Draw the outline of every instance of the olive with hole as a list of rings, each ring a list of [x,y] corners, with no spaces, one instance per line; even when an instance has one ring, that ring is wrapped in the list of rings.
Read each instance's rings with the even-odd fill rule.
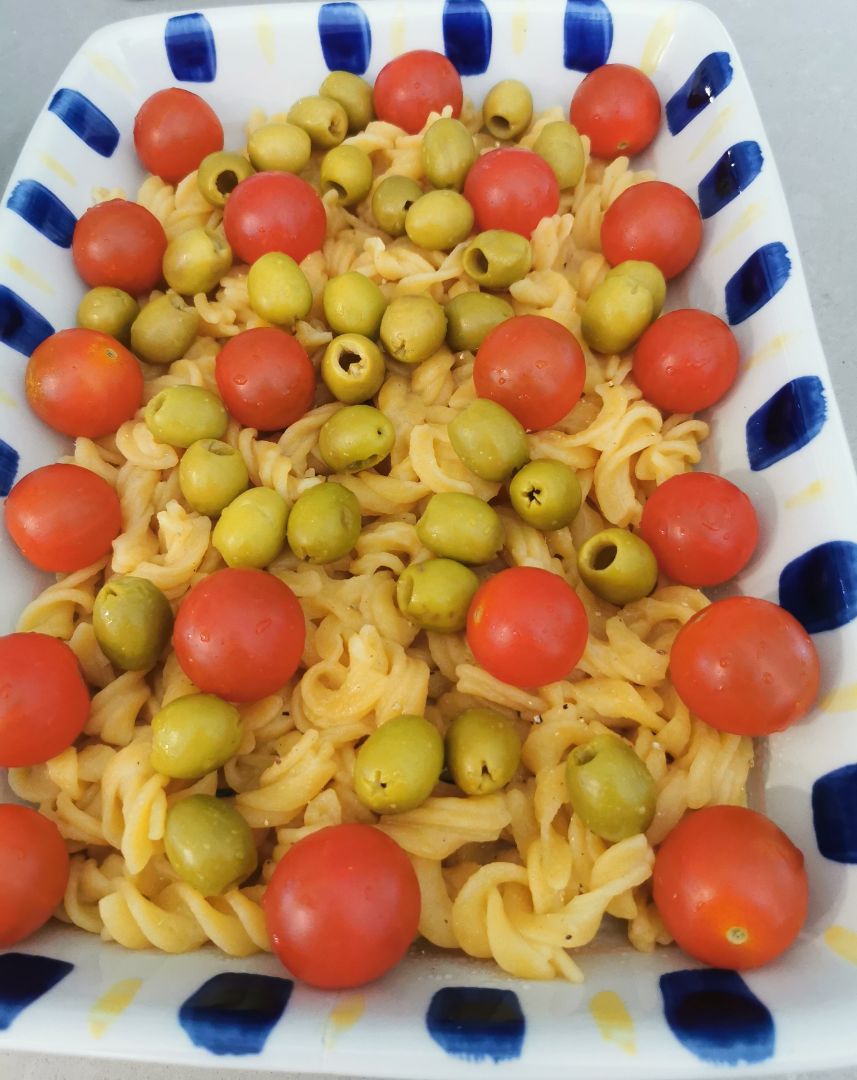
[[[191,509],[209,516],[216,516],[243,491],[249,486],[249,474],[241,454],[227,443],[214,439],[202,439],[192,444],[185,452],[179,464],[179,483],[182,494]]]
[[[409,239],[417,246],[431,250],[449,251],[468,237],[472,231],[474,220],[474,212],[468,200],[458,192],[449,190],[434,190],[423,195],[411,206],[406,215],[405,228]]]
[[[255,487],[241,493],[224,508],[219,519],[212,532],[212,543],[229,567],[246,567],[263,568],[272,562],[281,552],[286,542],[287,522],[289,512],[287,503],[277,491],[263,487]]]
[[[439,118],[428,128],[423,137],[420,150],[422,163],[426,177],[435,188],[461,190],[468,173],[478,155],[473,137],[461,121],[451,118]]]
[[[589,538],[581,547],[578,553],[578,571],[583,582],[595,595],[617,606],[622,606],[648,596],[654,590],[658,576],[658,568],[656,559],[649,545],[639,536],[625,529],[617,528],[607,528]]]
[[[336,482],[327,482],[315,486],[302,493],[293,505],[288,519],[287,536],[289,547],[298,558],[311,563],[322,564],[333,562],[341,558],[353,549],[360,534],[362,521],[359,502],[352,492]]]
[[[483,292],[466,292],[458,295],[448,302],[444,309],[447,319],[447,345],[454,351],[465,351],[476,352],[489,332],[501,323],[514,316],[514,310],[508,302],[499,297]]]
[[[297,320],[305,318],[310,311],[313,301],[312,291],[305,275],[296,261],[284,252],[267,252],[254,262],[247,275],[247,286],[250,305],[256,314],[275,325],[290,326]]]
[[[468,610],[473,597],[479,586],[479,579],[470,568],[452,559],[432,558],[408,566],[398,578],[396,592],[397,604],[402,614],[423,629],[443,633],[456,632],[465,629]]]
[[[383,356],[379,348],[371,339],[359,334],[343,334],[334,338],[325,349],[320,366],[321,377],[326,386],[336,399],[347,404],[357,404],[372,398],[382,386],[386,375],[386,368]]]
[[[343,107],[348,119],[348,129],[350,133],[355,133],[364,129],[375,117],[373,101],[372,88],[363,78],[351,72],[343,70],[334,70],[329,73],[320,86],[319,92],[321,96],[335,100]]]
[[[197,226],[181,234],[169,242],[163,258],[163,274],[168,285],[178,293],[187,296],[211,292],[232,265],[232,250],[222,234],[218,231]]]
[[[502,546],[504,535],[500,517],[488,503],[474,495],[458,492],[443,492],[432,495],[416,526],[417,535],[421,543],[435,555],[470,564],[490,563]]]
[[[243,726],[240,713],[235,706],[211,694],[192,694],[174,700],[159,711],[152,720],[152,747],[150,762],[157,773],[176,779],[198,779],[222,767],[237,751],[243,738]]]
[[[477,399],[454,418],[448,426],[448,432],[453,448],[465,466],[482,479],[496,482],[506,480],[526,463],[530,455],[526,433],[519,421],[500,405],[489,399]]]
[[[426,295],[398,296],[388,306],[381,321],[380,334],[382,342],[390,356],[406,364],[417,364],[433,355],[444,343],[447,327],[447,322],[444,310],[434,299]]]
[[[488,795],[505,787],[517,772],[521,755],[521,743],[513,722],[498,712],[487,708],[472,708],[456,716],[448,729],[445,742],[446,762],[456,784],[466,795]]]
[[[323,194],[331,190],[335,192],[341,205],[350,207],[361,201],[369,194],[373,179],[373,168],[371,159],[365,151],[353,145],[341,145],[328,151],[321,163],[320,176],[321,190]]]
[[[347,113],[341,104],[332,98],[316,95],[301,98],[295,102],[288,113],[288,122],[305,130],[310,137],[313,147],[320,149],[329,149],[340,144],[348,133],[349,123]]]
[[[184,356],[195,339],[199,329],[200,317],[196,309],[188,304],[177,293],[168,293],[147,303],[138,314],[130,328],[130,342],[132,351],[142,360],[154,364],[171,364]]]
[[[477,235],[465,250],[463,257],[463,267],[466,273],[483,288],[494,290],[504,290],[527,275],[532,265],[532,250],[529,241],[518,233],[504,230],[488,230]]]
[[[659,316],[665,303],[667,287],[665,277],[659,268],[653,262],[633,260],[627,260],[611,268],[605,278],[627,277],[638,283],[652,295],[653,308],[652,321]]]
[[[357,751],[354,770],[354,790],[361,803],[377,814],[403,813],[417,808],[428,799],[437,783],[444,763],[443,739],[435,727],[422,716],[402,715],[389,720],[374,731]]]
[[[588,829],[608,842],[614,843],[645,831],[653,820],[656,801],[656,784],[646,766],[627,742],[614,734],[598,735],[589,742],[577,747],[569,754],[566,764],[566,786],[572,808]]]
[[[417,182],[408,177],[393,175],[383,179],[374,191],[371,202],[372,213],[379,227],[394,237],[405,235],[406,216],[410,208],[423,194],[423,190]]]
[[[131,327],[139,312],[139,306],[136,300],[126,292],[120,289],[108,286],[97,286],[86,293],[78,306],[76,318],[78,326],[108,334],[127,346],[129,344]]]
[[[579,482],[574,471],[562,462],[551,460],[537,460],[527,464],[515,474],[510,483],[510,499],[513,507],[522,520],[541,531],[554,531],[565,527],[573,521],[581,506],[582,494]]]
[[[253,174],[254,170],[249,160],[237,152],[218,151],[205,156],[198,167],[197,182],[201,194],[212,206],[223,207],[227,199],[238,183]]]
[[[341,409],[326,421],[319,433],[318,447],[320,455],[327,466],[335,472],[355,472],[373,467],[389,455],[394,445],[395,431],[392,422],[379,410],[366,404],[357,404]]]
[[[378,338],[381,322],[387,306],[386,300],[379,286],[369,278],[357,271],[350,271],[329,279],[324,286],[322,303],[326,322],[336,334],[355,333],[374,339]]]
[[[533,111],[533,99],[530,91],[525,84],[515,79],[507,79],[498,83],[489,90],[483,102],[483,123],[494,138],[501,140],[515,139],[526,130],[531,122]]]
[[[252,166],[259,171],[275,171],[299,173],[306,167],[311,158],[312,144],[310,137],[304,129],[295,124],[284,122],[272,122],[259,127],[248,138],[248,152]]]
[[[226,801],[209,795],[195,794],[175,802],[167,812],[164,835],[164,846],[168,861],[178,876],[205,896],[219,895],[241,884],[256,869],[258,859],[251,829],[238,811]]]
[[[650,291],[632,277],[622,275],[606,279],[593,290],[584,307],[581,319],[581,332],[586,343],[595,351],[610,355],[622,353],[633,345],[652,322],[653,316],[653,297]]]
[[[172,632],[173,618],[171,607],[163,593],[151,582],[146,579],[133,576],[114,576],[102,586],[95,599],[92,616],[93,628],[99,647],[114,667],[126,671],[147,671],[156,664],[168,643]]]
[[[582,178],[585,169],[586,157],[582,141],[575,126],[565,121],[553,121],[544,126],[533,144],[533,150],[549,164],[555,173],[560,189],[564,190],[576,186]]]
[[[165,388],[149,401],[144,410],[144,420],[153,437],[160,442],[184,449],[200,439],[220,439],[226,432],[228,425],[228,414],[219,397],[212,392],[201,387],[186,385]]]

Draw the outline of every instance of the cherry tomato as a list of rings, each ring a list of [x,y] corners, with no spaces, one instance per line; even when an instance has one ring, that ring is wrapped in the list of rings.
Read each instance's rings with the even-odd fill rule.
[[[83,214],[75,226],[72,243],[72,256],[78,273],[90,287],[107,286],[119,288],[133,295],[145,294],[162,282],[162,262],[167,243],[165,232],[157,218],[143,206],[123,199],[112,199],[92,207]]]
[[[648,181],[633,186],[620,195],[607,211],[602,222],[601,239],[603,253],[612,267],[626,260],[650,261],[657,265],[668,280],[677,276],[692,262],[700,247],[702,235],[702,220],[696,204],[679,188],[661,181]]]
[[[262,901],[268,931],[274,952],[296,978],[321,989],[342,989],[358,986],[382,976],[401,960],[417,933],[421,904],[418,880],[406,853],[390,838],[371,825],[343,824],[322,829],[294,843],[277,865]]]
[[[739,806],[710,806],[687,815],[670,833],[657,851],[653,880],[653,897],[668,931],[687,954],[714,967],[739,970],[758,967],[773,960],[792,945],[806,919],[808,902],[808,882],[802,853],[774,823],[759,813]]]
[[[647,399],[666,412],[695,412],[712,406],[728,392],[737,377],[740,359],[737,341],[731,330],[722,320],[710,313],[694,309],[681,309],[667,314],[656,320],[644,333],[638,342],[633,357],[633,372],[635,380]]]
[[[90,713],[90,698],[74,653],[64,641],[41,633],[15,633],[0,638],[0,767],[26,767],[45,762],[68,748],[81,733]]]
[[[473,207],[478,230],[500,229],[515,232],[529,238],[541,219],[556,214],[559,206],[559,186],[553,169],[542,157],[529,150],[513,148],[500,148],[481,155],[470,169],[464,184],[463,193]]]
[[[227,341],[216,360],[216,379],[219,392],[229,412],[242,425],[264,431],[283,430],[304,415],[312,405],[315,388],[315,372],[305,350],[297,340],[286,332],[275,328],[260,327],[247,330]]]
[[[225,206],[223,222],[227,240],[238,258],[251,265],[264,254],[274,251],[284,252],[300,263],[308,254],[321,249],[326,233],[326,216],[324,207],[315,189],[305,181],[290,173],[264,172],[247,177],[234,188]]]
[[[394,124],[412,134],[422,131],[430,112],[440,112],[447,105],[452,105],[452,116],[459,117],[462,108],[463,94],[461,79],[454,65],[442,54],[429,50],[415,50],[403,54],[390,61],[382,68],[375,81],[373,92],[374,109],[379,119]]]
[[[639,69],[625,64],[607,64],[593,70],[578,87],[571,101],[570,119],[580,133],[589,136],[593,156],[611,160],[620,155],[632,156],[641,152],[652,142],[658,132],[661,116],[661,103],[656,89],[651,80]]]
[[[0,894],[0,948],[7,948],[27,938],[47,922],[62,899],[68,882],[70,865],[69,856],[56,824],[33,809],[14,804],[0,804],[0,880],[4,881]]]
[[[793,615],[771,602],[751,597],[738,596],[716,601],[693,616],[678,633],[671,649],[670,672],[676,691],[693,714],[718,730],[741,735],[759,736],[782,730],[802,719],[817,698],[820,673],[818,656],[811,638]]]
[[[82,328],[68,328],[46,338],[32,353],[26,369],[25,388],[29,404],[38,417],[50,427],[69,436],[96,439],[114,432],[126,421],[132,418],[143,401],[143,377],[139,364],[133,354],[113,337],[98,331]]]
[[[490,674],[501,681],[520,687],[537,687],[568,677],[582,656],[588,637],[588,621],[585,610],[576,593],[564,579],[545,570],[531,567],[517,567],[504,570],[485,581],[476,592],[469,608],[467,623],[467,642],[477,662]]]
[[[258,700],[279,690],[297,670],[305,642],[305,622],[299,602],[290,588],[271,574],[257,569],[230,568],[217,571],[203,578],[182,601],[174,626],[173,643],[180,666],[200,690],[233,701],[244,702]]]
[[[579,400],[584,386],[586,370],[583,352],[575,337],[561,324],[543,316],[525,315],[511,318],[495,327],[486,337],[477,352],[473,373],[477,395],[494,400],[512,413],[527,430],[533,431],[553,426],[569,412]]]
[[[57,573],[68,573],[85,568],[109,553],[113,541],[122,530],[121,506],[115,490],[98,475],[78,465],[57,463],[37,469],[21,478],[10,491],[4,507],[5,524],[10,536],[26,559],[40,569]]]
[[[136,115],[134,126],[134,142],[137,153],[144,167],[170,184],[175,184],[198,167],[203,158],[209,154],[223,149],[224,135],[220,121],[211,107],[199,96],[187,90],[174,87],[156,92],[145,101]]]
[[[733,578],[747,563],[755,550],[758,539],[758,520],[752,503],[744,492],[725,478],[713,474],[689,472],[672,477],[657,488],[645,503],[640,526],[640,534],[653,550],[661,570],[676,583],[697,587],[719,585]]]

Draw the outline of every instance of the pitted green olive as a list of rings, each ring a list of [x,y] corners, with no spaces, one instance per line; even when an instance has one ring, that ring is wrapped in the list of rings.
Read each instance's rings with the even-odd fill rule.
[[[437,729],[423,717],[404,715],[389,720],[376,730],[357,751],[354,774],[354,789],[360,801],[374,812],[380,814],[405,812],[416,808],[426,801],[437,783],[443,766],[443,741]]]
[[[499,790],[509,783],[517,770],[521,754],[521,743],[514,724],[501,714],[486,708],[473,708],[459,714],[449,727],[446,737],[446,762],[458,787],[468,795],[487,795]]]
[[[151,582],[146,579],[132,576],[114,576],[102,586],[96,597],[93,609],[93,628],[99,647],[114,666],[125,671],[144,671],[154,667],[171,637],[173,623],[172,609],[164,594]]]

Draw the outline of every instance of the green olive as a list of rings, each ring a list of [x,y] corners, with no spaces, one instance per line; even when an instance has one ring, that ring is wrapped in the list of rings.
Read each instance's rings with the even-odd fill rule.
[[[629,744],[615,735],[598,735],[589,742],[577,747],[570,753],[566,763],[566,781],[569,798],[574,811],[591,831],[609,842],[616,842],[645,831],[654,817],[656,798],[655,782],[644,763]]]
[[[144,410],[144,420],[149,430],[157,441],[183,449],[200,439],[219,439],[226,432],[228,425],[228,414],[219,397],[212,392],[201,387],[186,385],[167,387],[149,401]]]
[[[336,561],[352,550],[360,534],[361,526],[361,515],[359,502],[351,491],[337,483],[327,482],[313,487],[301,494],[293,506],[288,521],[287,536],[289,546],[297,557],[308,562],[322,564]]]
[[[585,154],[582,142],[576,127],[565,121],[555,121],[545,125],[534,142],[533,150],[549,164],[555,173],[560,188],[564,190],[576,186],[583,175],[585,164]]]
[[[327,347],[321,361],[320,370],[321,377],[328,389],[338,400],[348,404],[356,404],[370,399],[377,393],[384,381],[386,368],[382,353],[372,340],[360,334],[343,334],[334,338]]]
[[[371,159],[367,153],[358,147],[351,145],[341,145],[328,151],[321,163],[320,180],[322,194],[332,190],[336,192],[339,203],[345,206],[352,206],[365,198],[371,189],[373,178],[373,168]]]
[[[241,743],[243,732],[241,715],[235,706],[211,694],[193,694],[172,701],[158,712],[152,720],[153,745],[150,759],[152,767],[162,775],[177,779],[196,779],[222,767],[237,751]]]
[[[347,113],[341,104],[332,98],[321,96],[308,96],[297,100],[288,112],[288,121],[305,130],[310,137],[312,143],[315,148],[326,149],[339,145],[348,133],[349,122]]]
[[[629,276],[608,277],[594,289],[584,307],[581,319],[581,331],[585,341],[593,350],[610,355],[624,352],[634,344],[651,322],[653,317],[653,297],[649,290]]]
[[[453,448],[466,467],[481,478],[495,482],[505,480],[526,463],[530,455],[525,430],[516,418],[500,405],[489,399],[477,399],[450,422],[448,432]]]
[[[643,287],[651,294],[653,303],[653,320],[660,315],[666,298],[667,285],[663,273],[655,264],[647,261],[628,260],[618,264],[608,272],[607,279],[618,277],[628,277]]]
[[[389,720],[370,735],[357,751],[354,772],[354,790],[359,800],[372,811],[379,814],[407,812],[420,806],[431,794],[439,779],[443,764],[443,741],[437,729],[422,716],[402,715]]]
[[[472,135],[459,120],[452,118],[440,118],[433,123],[424,134],[421,145],[422,164],[427,178],[435,188],[461,190],[467,175],[478,155]]]
[[[488,503],[474,495],[456,492],[445,492],[432,495],[415,529],[421,543],[435,555],[465,563],[478,564],[491,561],[503,545],[503,528],[498,514]]]
[[[139,312],[138,303],[132,296],[120,289],[107,286],[98,286],[88,291],[81,300],[77,310],[77,325],[83,327],[110,335],[126,345],[129,343],[131,326]]]
[[[447,343],[453,351],[470,351],[475,353],[489,332],[501,323],[514,316],[514,310],[508,302],[499,297],[484,292],[467,292],[458,295],[448,302],[444,310],[447,317]]]
[[[272,251],[263,255],[252,264],[247,277],[247,286],[250,305],[261,318],[278,325],[290,325],[306,316],[312,307],[313,299],[311,288],[302,270],[295,260],[285,253]]]
[[[407,212],[405,226],[408,237],[417,246],[431,250],[449,251],[464,240],[472,231],[474,220],[473,210],[468,200],[456,191],[446,190],[433,190],[421,196]]]
[[[513,722],[489,708],[468,709],[454,718],[447,732],[445,744],[447,764],[458,787],[468,795],[487,795],[499,790],[509,783],[517,770],[521,754],[521,743]]]
[[[163,274],[170,288],[183,295],[194,295],[212,291],[232,265],[232,249],[218,231],[197,227],[186,231],[170,241],[163,258]]]
[[[202,439],[192,444],[185,452],[179,464],[179,482],[182,495],[193,510],[209,516],[216,516],[249,485],[249,474],[241,454],[227,443],[212,439]]]
[[[321,96],[335,100],[341,105],[347,115],[349,132],[353,133],[363,130],[375,117],[373,102],[372,87],[358,75],[342,70],[335,70],[330,72],[320,86],[319,92]]]
[[[353,333],[360,334],[375,340],[378,336],[382,318],[387,305],[385,297],[376,283],[358,271],[350,271],[327,280],[323,293],[323,308],[326,321],[335,333]]]
[[[498,83],[489,90],[484,100],[482,112],[484,125],[495,138],[501,140],[515,139],[525,131],[531,122],[533,110],[533,101],[531,92],[525,84],[515,79],[507,79]]]
[[[411,178],[393,175],[381,180],[372,197],[372,213],[379,227],[394,237],[404,236],[406,215],[411,206],[424,194],[419,184]]]
[[[248,153],[253,167],[260,171],[276,171],[299,173],[308,165],[311,156],[312,144],[310,137],[304,129],[294,124],[281,122],[262,125],[251,134],[248,140]]]
[[[475,573],[467,567],[451,559],[441,558],[433,558],[408,566],[398,578],[396,593],[398,607],[404,615],[423,629],[444,633],[462,631],[465,626],[470,603],[479,585],[479,580]]]
[[[173,619],[171,607],[163,593],[151,582],[146,579],[132,576],[114,576],[103,585],[95,599],[92,616],[95,636],[101,650],[114,666],[125,671],[146,671],[155,665],[169,641],[172,631]]]
[[[447,326],[444,308],[427,295],[399,296],[391,302],[384,314],[380,329],[381,339],[388,353],[396,359],[407,364],[419,363],[434,354],[444,342]]]
[[[640,537],[626,529],[608,528],[589,538],[581,547],[578,553],[578,571],[585,585],[597,596],[617,606],[621,606],[650,595],[657,583],[658,573],[657,561],[649,545]]]
[[[529,241],[518,233],[504,230],[488,230],[477,235],[464,252],[463,265],[465,272],[482,287],[494,290],[504,290],[527,275],[532,265],[532,250]]]
[[[236,152],[218,151],[205,156],[198,167],[197,181],[200,192],[207,201],[214,206],[221,207],[225,205],[227,199],[238,183],[253,174],[254,170],[250,162],[242,155]]]
[[[580,509],[582,498],[581,488],[575,472],[562,462],[551,460],[540,460],[530,462],[514,475],[510,484],[510,499],[513,507],[524,522],[542,531],[552,531],[563,528],[572,522]]]
[[[363,404],[356,404],[339,410],[320,428],[318,446],[319,452],[326,465],[336,472],[355,472],[373,467],[389,455],[395,441],[395,430],[390,420],[376,408]]]
[[[196,794],[177,801],[167,812],[164,841],[168,861],[179,877],[205,896],[218,895],[240,884],[257,868],[257,854],[251,830],[239,812],[226,802],[213,796]]]
[[[170,364],[184,356],[198,333],[200,317],[196,309],[188,305],[177,293],[168,293],[147,303],[136,317],[130,329],[130,342],[132,351],[141,359],[149,363]]]
[[[282,550],[286,540],[288,509],[286,501],[274,490],[263,487],[255,487],[241,493],[224,509],[212,533],[212,543],[228,566],[263,568],[273,561]]]

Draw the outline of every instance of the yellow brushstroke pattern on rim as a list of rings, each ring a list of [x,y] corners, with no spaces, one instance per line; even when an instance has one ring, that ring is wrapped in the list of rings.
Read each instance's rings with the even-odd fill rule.
[[[41,153],[40,159],[46,167],[59,177],[72,186],[76,186],[77,182],[72,173],[55,158],[51,155],[47,153]]]
[[[94,1039],[101,1039],[109,1027],[130,1005],[143,984],[143,980],[139,978],[129,978],[117,982],[98,998],[90,1010],[89,1017],[89,1032]]]
[[[518,7],[512,15],[511,23],[512,47],[514,52],[518,55],[522,54],[525,49],[528,25],[528,16],[524,0],[518,6]]]
[[[818,480],[811,483],[794,495],[785,500],[784,506],[789,509],[795,508],[809,504],[817,500],[823,496],[826,490],[826,486],[823,481]]]
[[[689,157],[690,162],[694,160],[708,148],[719,136],[732,120],[735,114],[735,110],[734,106],[726,106],[714,121],[706,134]]]
[[[324,1045],[325,1051],[331,1049],[340,1035],[355,1025],[361,1018],[365,1010],[365,998],[359,994],[353,994],[342,998],[330,1012],[324,1030]]]
[[[0,389],[0,403],[11,408],[18,408],[17,402],[6,392]]]
[[[601,991],[589,1001],[589,1010],[605,1041],[613,1043],[626,1054],[636,1054],[636,1046],[633,1021],[621,997],[613,991]]]
[[[256,32],[258,44],[263,55],[268,64],[273,64],[275,59],[275,43],[274,28],[272,22],[267,18],[263,17],[258,19],[256,26]]]
[[[54,294],[54,287],[34,270],[28,266],[19,257],[5,253],[0,257],[0,261],[16,273],[24,280],[50,294]]]
[[[832,690],[819,701],[819,707],[822,711],[834,713],[857,711],[857,683],[852,683]]]
[[[857,966],[857,933],[842,926],[835,925],[828,928],[824,935],[824,941],[835,954]]]
[[[762,203],[756,202],[747,207],[728,232],[713,249],[712,253],[717,254],[723,251],[730,244],[764,216],[765,208]]]
[[[116,85],[119,89],[128,94],[134,94],[134,85],[124,72],[107,56],[97,53],[89,53],[88,58],[95,69]]]
[[[645,43],[639,68],[647,75],[651,77],[657,69],[664,54],[674,35],[678,14],[678,8],[672,8],[657,20]]]
[[[395,14],[391,22],[391,53],[393,57],[400,55],[406,50],[406,21],[403,1],[396,4]]]
[[[782,333],[777,335],[768,342],[748,358],[745,364],[745,369],[749,369],[770,359],[781,351],[786,345],[790,343],[794,336],[792,333]]]

